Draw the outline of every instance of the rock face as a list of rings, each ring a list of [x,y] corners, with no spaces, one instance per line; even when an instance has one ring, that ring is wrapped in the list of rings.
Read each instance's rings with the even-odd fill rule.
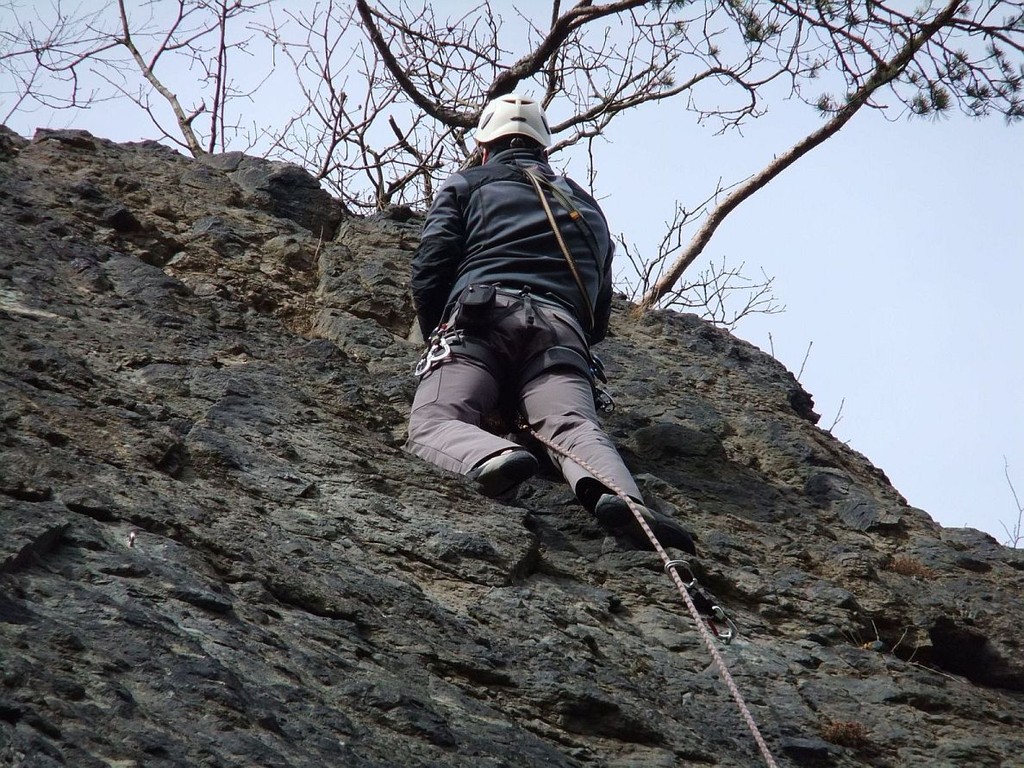
[[[400,451],[418,347],[405,339],[413,317],[405,281],[420,222],[407,214],[353,219],[300,169],[230,155],[197,162],[154,144],[115,145],[80,132],[40,132],[31,142],[3,131],[0,142],[0,764],[16,766],[754,766],[762,760],[679,597],[654,554],[602,532],[558,481],[541,476],[506,503],[482,499],[468,483]],[[740,625],[739,639],[719,648],[780,766],[1023,766],[1024,674],[1020,637],[1024,557],[976,531],[943,529],[904,501],[878,469],[816,426],[811,400],[788,371],[756,348],[691,316],[658,311],[634,320],[623,301],[602,349],[619,405],[606,424],[653,503],[685,520],[700,539],[695,573]]]

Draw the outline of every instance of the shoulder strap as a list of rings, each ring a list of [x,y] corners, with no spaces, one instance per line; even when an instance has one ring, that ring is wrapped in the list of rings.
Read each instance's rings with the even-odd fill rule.
[[[567,209],[571,218],[575,220],[583,216],[580,212],[564,194],[531,168],[523,167],[522,169],[532,184],[539,198],[562,253],[577,284],[585,304],[589,322],[589,327],[592,331],[596,324],[591,297],[580,275],[576,264],[566,244],[542,187],[543,182]]]

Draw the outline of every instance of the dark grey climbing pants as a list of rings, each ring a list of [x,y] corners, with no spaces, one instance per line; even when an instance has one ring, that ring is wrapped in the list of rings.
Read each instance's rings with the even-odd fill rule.
[[[494,312],[495,324],[477,334],[493,353],[488,364],[453,347],[453,355],[440,363],[421,379],[411,410],[406,447],[410,452],[443,468],[464,474],[481,462],[518,444],[481,428],[484,418],[505,403],[517,407],[537,432],[580,457],[631,496],[642,499],[635,482],[612,443],[599,424],[589,380],[578,368],[557,362],[519,382],[522,373],[536,367],[536,360],[550,358],[550,350],[560,347],[577,350],[586,358],[586,349],[578,323],[568,312],[535,302],[525,305],[513,298],[499,294]],[[575,492],[580,479],[593,477],[579,465],[550,451],[551,458]]]

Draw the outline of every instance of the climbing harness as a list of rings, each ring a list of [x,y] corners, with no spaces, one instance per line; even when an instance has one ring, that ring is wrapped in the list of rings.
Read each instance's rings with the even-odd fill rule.
[[[716,646],[712,632],[723,643],[729,643],[737,635],[737,627],[724,610],[699,589],[696,579],[688,561],[670,558],[644,517],[637,503],[612,481],[575,454],[541,435],[519,414],[519,426],[552,451],[576,463],[626,502],[634,516],[663,562],[665,570],[673,581],[681,595],[708,650],[756,743],[767,766],[774,768],[778,767],[749,709]],[[680,569],[684,569],[689,577],[688,583],[680,573]]]
[[[603,362],[591,351],[585,335],[570,309],[547,295],[535,294],[526,286],[516,289],[499,284],[472,284],[467,287],[443,322],[432,332],[424,349],[414,367],[414,375],[421,378],[456,353],[476,359],[491,370],[497,370],[499,362],[485,339],[473,333],[473,329],[481,324],[480,307],[494,309],[493,298],[498,295],[510,297],[521,303],[527,314],[527,322],[537,322],[535,308],[549,311],[552,317],[573,330],[583,349],[568,345],[555,345],[529,359],[519,373],[520,383],[530,379],[544,369],[558,365],[567,365],[577,370],[589,380],[596,409],[603,412],[612,412],[615,406],[614,398],[602,384],[607,384]],[[470,302],[466,300],[466,295],[474,297]],[[514,307],[503,310],[511,311]]]

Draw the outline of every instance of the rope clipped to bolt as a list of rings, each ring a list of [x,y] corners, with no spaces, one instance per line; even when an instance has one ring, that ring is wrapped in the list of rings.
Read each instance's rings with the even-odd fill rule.
[[[541,443],[556,453],[576,463],[626,502],[634,516],[663,562],[666,571],[672,579],[683,599],[703,640],[736,704],[741,715],[759,748],[767,766],[771,768],[779,768],[723,658],[716,648],[714,640],[677,569],[680,561],[671,559],[643,516],[637,503],[612,481],[575,454],[541,435],[520,415],[519,425]]]

